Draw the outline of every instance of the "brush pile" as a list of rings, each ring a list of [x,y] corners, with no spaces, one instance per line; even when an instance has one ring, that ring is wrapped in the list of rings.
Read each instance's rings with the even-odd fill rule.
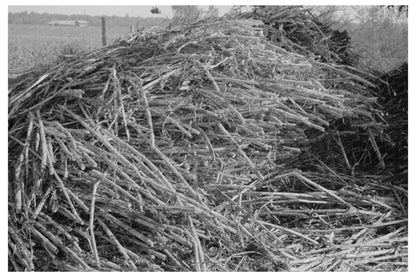
[[[347,31],[342,31],[334,30],[328,25],[321,22],[314,17],[308,8],[302,8],[298,6],[254,6],[252,12],[243,14],[242,17],[260,20],[265,23],[265,35],[272,41],[287,50],[300,53],[304,55],[313,56],[321,61],[349,65],[353,65],[357,62],[358,56],[351,51],[350,37]]]
[[[407,219],[401,214],[399,205],[389,187],[381,184],[378,176],[355,177],[338,173],[319,159],[294,166],[302,153],[308,152],[312,141],[307,132],[325,135],[331,121],[347,119],[378,134],[376,98],[366,93],[367,81],[336,66],[322,63],[274,45],[261,35],[262,23],[254,20],[224,20],[197,22],[183,30],[168,30],[132,36],[112,45],[67,60],[47,71],[30,73],[9,82],[9,271],[278,271],[407,270]],[[338,78],[326,78],[328,72],[336,73]],[[343,84],[350,84],[350,89],[337,89]],[[317,170],[309,170],[311,162]]]

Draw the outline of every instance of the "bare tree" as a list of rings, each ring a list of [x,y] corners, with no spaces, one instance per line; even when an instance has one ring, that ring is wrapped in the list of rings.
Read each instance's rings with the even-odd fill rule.
[[[210,5],[204,15],[204,18],[208,18],[217,17],[219,16],[219,12],[218,8],[212,5]]]
[[[185,6],[171,6],[173,13],[172,24],[175,25],[187,25],[192,23],[200,19],[203,13],[203,10],[194,5],[193,6],[189,5]]]

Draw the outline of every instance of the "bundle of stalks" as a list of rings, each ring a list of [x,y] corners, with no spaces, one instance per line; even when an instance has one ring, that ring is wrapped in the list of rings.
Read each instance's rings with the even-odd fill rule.
[[[378,113],[373,96],[363,94],[367,81],[336,66],[317,62],[272,44],[260,34],[261,22],[252,20],[224,20],[200,22],[181,30],[170,30],[133,36],[112,45],[71,58],[44,72],[33,72],[9,81],[9,270],[114,271],[171,271],[338,270],[403,270],[407,264],[407,221],[401,217],[398,201],[378,187],[377,178],[357,179],[339,174],[321,162],[320,171],[304,170],[290,166],[309,146],[312,140],[304,133],[311,128],[324,135],[332,120],[347,118],[370,126]],[[347,82],[355,82],[350,90],[335,88]],[[338,78],[326,79],[328,71],[337,72]]]
[[[340,31],[332,29],[330,25],[320,22],[311,12],[309,8],[305,8],[301,6],[254,6],[252,11],[241,16],[245,18],[253,18],[264,22],[266,36],[275,43],[290,51],[300,53],[304,55],[314,56],[324,62],[337,63],[347,65],[354,65],[358,60],[358,55],[352,52],[351,39],[347,31]]]

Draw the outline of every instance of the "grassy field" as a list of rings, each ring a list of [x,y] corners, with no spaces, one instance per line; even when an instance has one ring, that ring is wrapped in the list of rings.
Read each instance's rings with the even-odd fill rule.
[[[56,62],[59,56],[64,53],[70,54],[70,53],[86,51],[100,47],[102,42],[101,33],[101,27],[91,26],[81,28],[73,27],[50,26],[44,25],[21,25],[9,24],[8,29],[8,69],[9,74],[16,74],[24,72],[34,67]],[[107,42],[110,43],[115,39],[119,38],[125,35],[129,32],[129,26],[123,27],[119,27],[107,26]]]

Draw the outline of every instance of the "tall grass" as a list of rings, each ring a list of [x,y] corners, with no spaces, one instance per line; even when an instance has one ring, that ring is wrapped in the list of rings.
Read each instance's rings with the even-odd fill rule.
[[[40,25],[16,25],[10,24],[8,38],[8,56],[9,74],[20,74],[33,68],[58,62],[62,55],[74,54],[100,47],[101,45],[101,28],[92,26],[81,28]],[[115,39],[123,36],[129,32],[129,28],[113,27],[109,26],[107,29],[107,41],[110,43]]]
[[[52,64],[58,61],[59,57],[67,51],[67,49],[75,49],[71,52],[80,52],[88,50],[90,46],[83,45],[79,43],[66,40],[57,41],[51,38],[45,39],[46,38],[26,37],[13,36],[9,38],[8,46],[9,50],[8,62],[9,68],[9,74],[15,74],[22,73],[36,67]]]

